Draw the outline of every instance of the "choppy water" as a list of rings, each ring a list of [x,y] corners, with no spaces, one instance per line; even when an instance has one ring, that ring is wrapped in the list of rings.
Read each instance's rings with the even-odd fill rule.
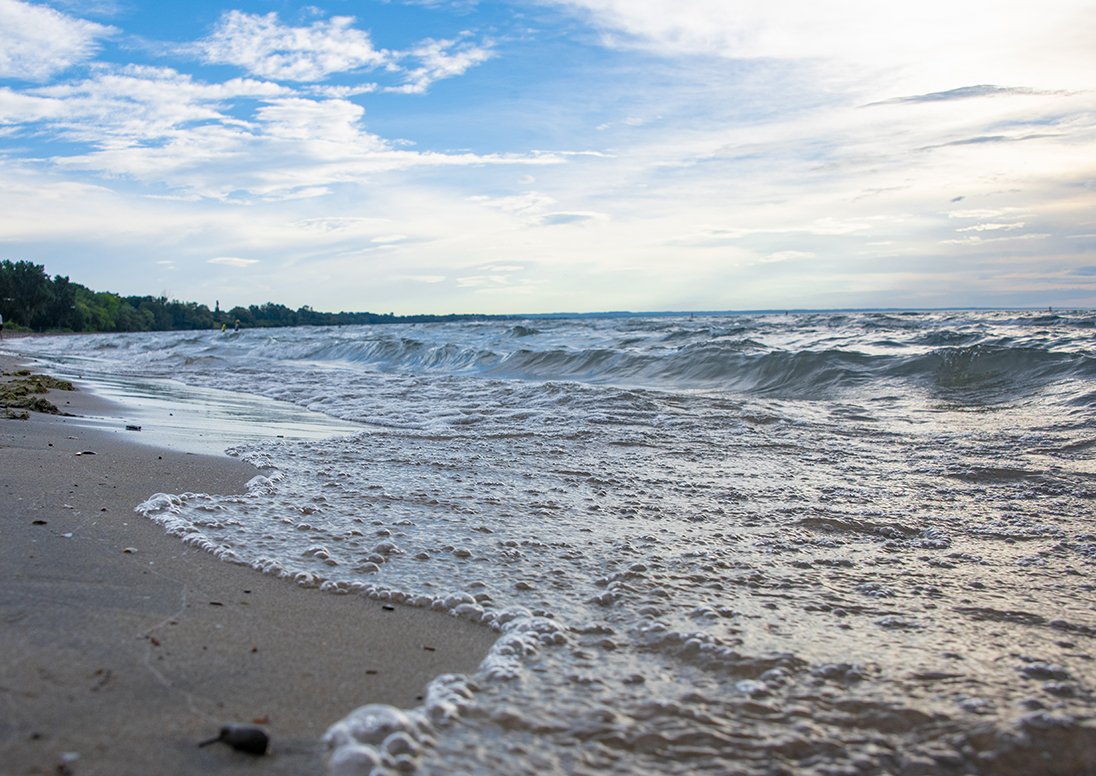
[[[498,629],[496,648],[473,677],[439,677],[418,710],[371,706],[352,712],[328,732],[332,773],[716,773],[753,774],[1096,773],[1096,315],[963,312],[542,320],[403,326],[92,336],[22,340],[17,347],[94,370],[158,376],[280,399],[367,426],[361,435],[325,440],[271,441],[234,451],[269,470],[242,496],[160,493],[140,508],[170,531],[223,557],[314,585],[447,610]]]

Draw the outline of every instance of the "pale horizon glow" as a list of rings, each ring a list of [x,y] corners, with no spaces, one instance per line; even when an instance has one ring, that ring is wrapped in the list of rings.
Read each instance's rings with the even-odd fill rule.
[[[903,7],[857,0],[733,3],[722,0],[399,0],[325,4],[200,1],[187,5],[0,1],[0,259],[31,260],[90,288],[234,306],[274,302],[296,308],[414,313],[536,313],[557,311],[1096,306],[1096,30],[1096,3],[1062,0],[1051,5],[930,0]]]

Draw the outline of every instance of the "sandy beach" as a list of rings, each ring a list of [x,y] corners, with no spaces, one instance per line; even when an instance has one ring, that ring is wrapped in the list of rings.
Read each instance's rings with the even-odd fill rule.
[[[0,419],[0,555],[4,576],[0,605],[0,757],[7,774],[307,774],[323,772],[323,732],[352,708],[372,702],[414,707],[428,682],[441,673],[473,671],[496,638],[490,630],[436,612],[383,604],[357,596],[324,593],[218,560],[184,544],[132,510],[156,492],[239,493],[257,470],[228,456],[203,456],[137,443],[138,432],[80,425],[77,418],[31,412],[28,420]],[[197,744],[228,723],[259,723],[271,734],[270,752],[262,758],[240,753],[223,744],[199,748]],[[79,388],[75,392],[51,391],[47,398],[72,415],[121,416],[121,409]],[[16,360],[0,356],[0,371],[16,369]]]

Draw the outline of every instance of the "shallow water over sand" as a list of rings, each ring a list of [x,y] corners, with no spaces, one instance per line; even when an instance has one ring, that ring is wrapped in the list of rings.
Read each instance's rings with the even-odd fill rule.
[[[532,321],[253,332],[228,340],[214,333],[83,337],[84,371],[120,369],[281,399],[363,425],[363,433],[334,439],[272,440],[233,451],[271,470],[243,496],[157,495],[142,510],[173,532],[222,556],[309,584],[445,609],[499,629],[499,643],[475,676],[440,678],[416,711],[367,706],[330,730],[332,772],[367,773],[373,768],[430,773],[1089,773],[1096,761],[1095,669],[1096,451],[1096,318],[1088,314],[937,313]],[[67,337],[30,342],[43,356],[69,357]]]
[[[61,362],[52,366],[53,373],[80,382],[98,396],[115,403],[107,415],[72,418],[71,424],[141,432],[127,435],[132,441],[199,454],[221,454],[230,446],[258,443],[274,439],[322,439],[359,432],[361,426],[300,407],[253,394],[185,384],[165,378],[152,378],[127,375],[108,375],[73,371],[73,365]],[[114,417],[114,412],[122,413],[124,418]]]

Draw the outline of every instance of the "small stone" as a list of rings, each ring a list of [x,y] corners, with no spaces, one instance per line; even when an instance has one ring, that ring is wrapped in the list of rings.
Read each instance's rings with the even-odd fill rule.
[[[198,747],[204,747],[217,742],[222,742],[239,751],[255,755],[264,755],[269,745],[269,735],[262,728],[252,725],[228,724],[221,727],[219,736],[199,743]]]

